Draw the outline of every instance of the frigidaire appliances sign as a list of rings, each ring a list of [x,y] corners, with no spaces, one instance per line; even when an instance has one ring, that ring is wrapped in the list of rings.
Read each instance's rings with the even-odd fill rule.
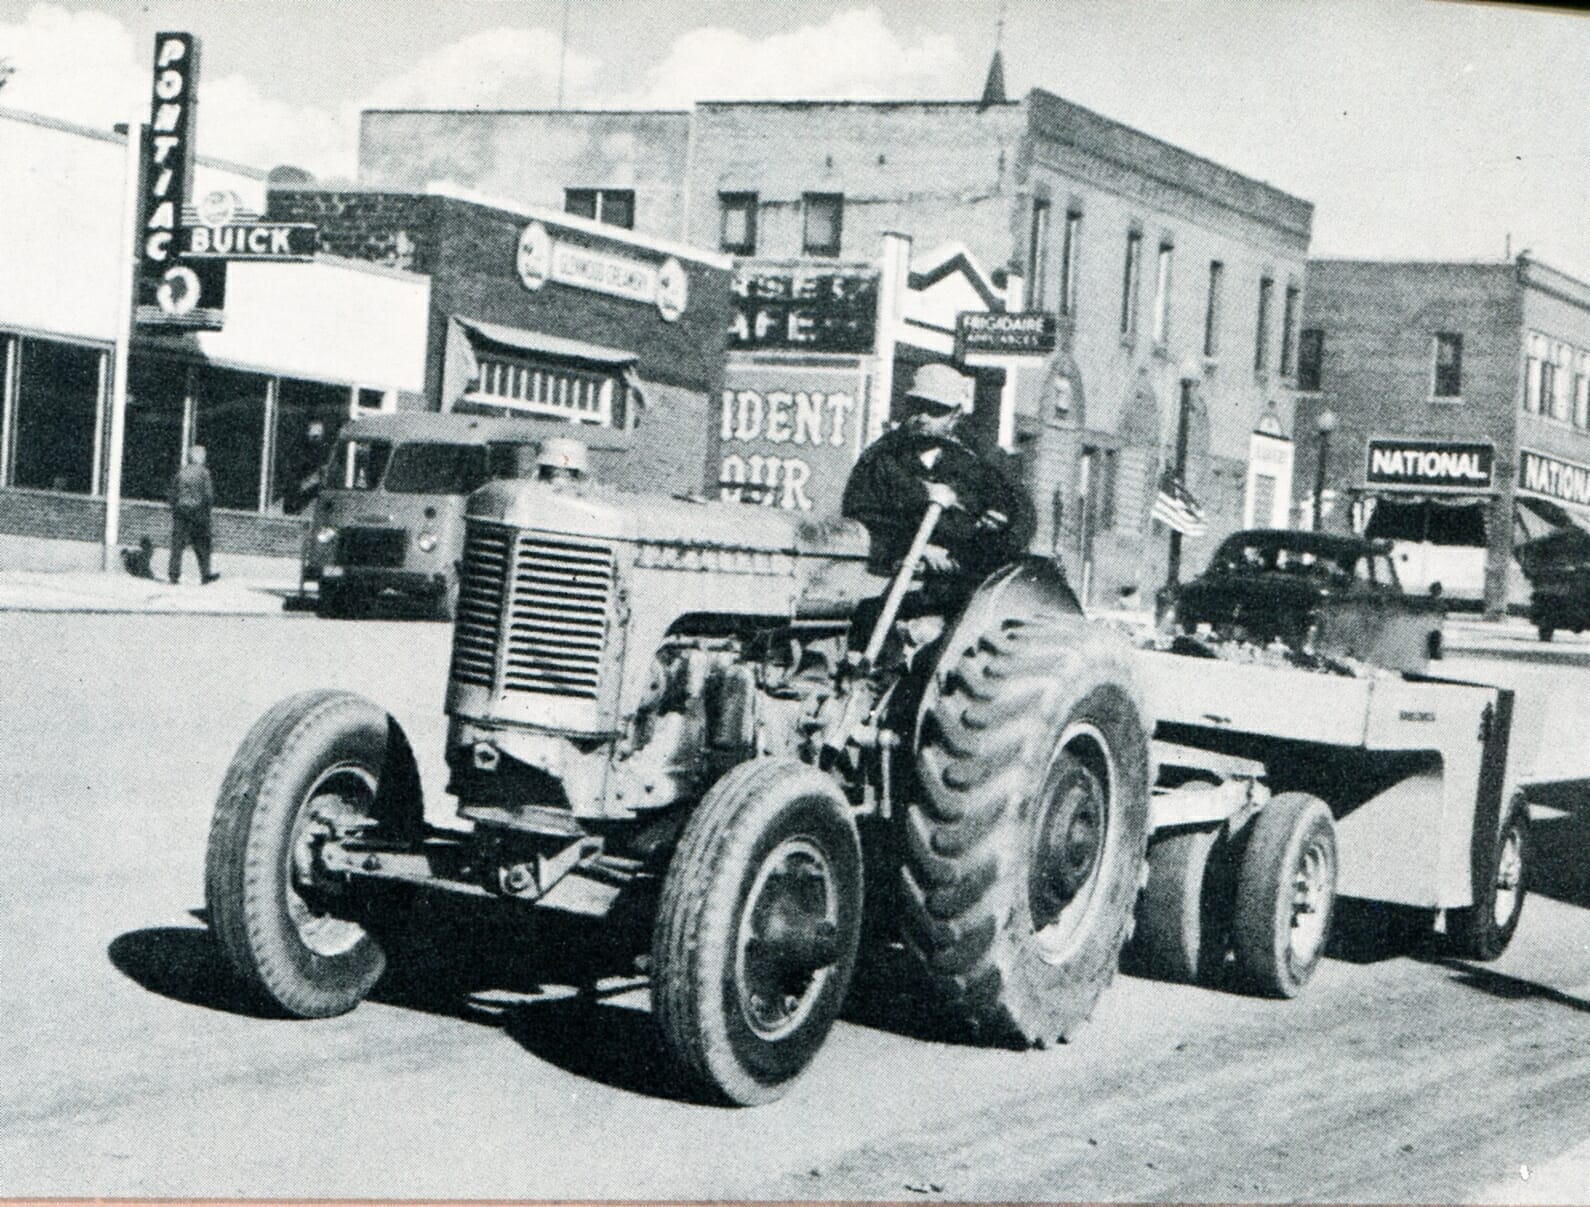
[[[1365,481],[1372,485],[1434,489],[1488,490],[1493,484],[1494,449],[1490,444],[1384,439],[1370,439]]]

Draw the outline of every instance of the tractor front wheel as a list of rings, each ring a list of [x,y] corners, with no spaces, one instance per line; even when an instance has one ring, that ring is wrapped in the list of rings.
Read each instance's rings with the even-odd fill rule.
[[[653,1012],[666,1054],[684,1088],[696,1096],[737,1105],[756,1105],[777,1099],[806,1068],[822,1044],[843,1003],[856,961],[862,908],[862,856],[857,830],[846,800],[830,777],[794,760],[761,760],[739,764],[715,784],[689,817],[664,880],[653,940]]]
[[[249,732],[230,765],[219,794],[208,839],[205,882],[208,924],[242,985],[264,1007],[295,1018],[326,1017],[349,1011],[366,996],[385,970],[386,955],[348,902],[316,875],[317,845],[341,827],[374,825],[395,838],[412,839],[423,832],[423,800],[413,754],[397,722],[365,698],[341,691],[312,691],[286,698],[266,713]]]

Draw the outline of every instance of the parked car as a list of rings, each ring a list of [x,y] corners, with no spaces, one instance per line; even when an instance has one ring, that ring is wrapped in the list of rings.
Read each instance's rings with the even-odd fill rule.
[[[1579,528],[1565,528],[1519,545],[1516,556],[1532,586],[1528,614],[1542,642],[1549,642],[1558,629],[1580,633],[1590,627],[1590,534]]]
[[[1206,573],[1177,590],[1174,621],[1184,632],[1199,632],[1205,625],[1218,637],[1264,645],[1279,641],[1299,652],[1326,657],[1348,658],[1394,670],[1419,672],[1440,655],[1443,615],[1438,601],[1404,593],[1387,543],[1351,536],[1292,530],[1258,529],[1235,532],[1219,545]]]

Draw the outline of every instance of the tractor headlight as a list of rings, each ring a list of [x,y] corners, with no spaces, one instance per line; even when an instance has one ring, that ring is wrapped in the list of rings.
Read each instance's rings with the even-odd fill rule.
[[[338,532],[335,527],[327,526],[319,529],[316,533],[316,541],[321,544],[327,544],[334,540]]]
[[[429,532],[422,532],[418,537],[416,543],[419,550],[425,553],[429,553],[435,550],[438,544],[438,538],[436,534]]]

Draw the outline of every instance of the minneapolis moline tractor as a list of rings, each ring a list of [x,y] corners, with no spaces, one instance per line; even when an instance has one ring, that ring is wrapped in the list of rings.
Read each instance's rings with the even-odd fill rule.
[[[500,911],[565,911],[610,927],[638,917],[660,1044],[683,1088],[702,1099],[754,1105],[780,1097],[821,1047],[875,932],[910,952],[946,1023],[982,1041],[1036,1047],[1071,1037],[1113,977],[1142,901],[1154,904],[1134,943],[1160,968],[1197,980],[1217,932],[1204,903],[1205,872],[1225,849],[1247,850],[1215,944],[1261,992],[1295,994],[1323,953],[1338,862],[1329,797],[1344,765],[1390,769],[1350,802],[1476,821],[1472,878],[1468,830],[1431,866],[1443,879],[1426,889],[1401,858],[1384,873],[1390,899],[1467,907],[1491,956],[1505,946],[1521,903],[1522,822],[1498,807],[1478,753],[1440,766],[1371,751],[1389,688],[1342,679],[1325,729],[1303,742],[1264,736],[1324,679],[1136,650],[1122,634],[1086,619],[1054,563],[1031,557],[997,570],[935,634],[930,620],[896,621],[938,510],[932,506],[892,583],[866,574],[866,535],[849,523],[814,524],[769,508],[648,498],[595,487],[571,495],[540,483],[504,480],[471,495],[447,692],[449,785],[467,829],[427,826],[416,758],[396,721],[378,706],[347,692],[313,691],[278,702],[249,732],[225,776],[211,828],[205,877],[209,923],[240,980],[266,1007],[293,1017],[337,1016],[358,1004],[382,977],[408,902],[437,893]],[[1501,701],[1485,690],[1413,685],[1436,702],[1391,709],[1389,743],[1461,742],[1466,752]],[[853,632],[856,605],[888,589],[872,632]],[[1163,754],[1147,709],[1183,716]],[[1167,837],[1150,863],[1151,802]],[[1233,697],[1255,700],[1250,721],[1232,707]],[[1304,758],[1338,742],[1343,759]],[[1207,683],[1224,698],[1194,699]]]

